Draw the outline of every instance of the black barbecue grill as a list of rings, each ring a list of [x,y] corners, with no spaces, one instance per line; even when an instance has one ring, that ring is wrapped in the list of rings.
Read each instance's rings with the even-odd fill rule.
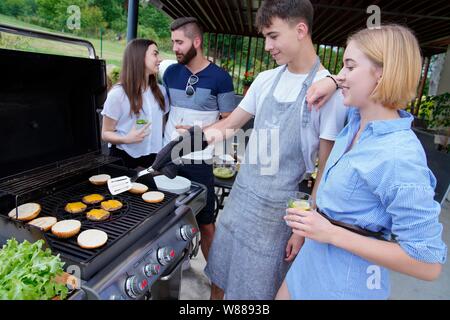
[[[5,216],[15,205],[15,198],[28,202],[32,201],[37,202],[41,205],[42,209],[40,216],[54,216],[59,220],[74,219],[82,221],[81,231],[89,229],[98,229],[104,231],[108,234],[108,240],[105,246],[92,250],[79,247],[75,237],[68,239],[61,239],[48,232],[44,234],[47,244],[55,254],[59,253],[62,259],[69,265],[74,264],[80,266],[82,279],[88,279],[108,262],[113,259],[117,253],[122,251],[139,238],[151,225],[155,225],[163,218],[174,211],[177,195],[166,192],[163,202],[154,204],[144,202],[139,195],[124,193],[117,196],[111,196],[106,186],[100,186],[92,185],[88,180],[89,176],[100,172],[109,174],[113,176],[120,176],[124,174],[130,174],[128,170],[115,165],[105,165],[93,171],[88,171],[83,174],[79,172],[77,176],[70,173],[70,178],[60,179],[53,184],[46,186],[46,195],[42,196],[43,190],[34,190],[30,193],[22,194],[16,194],[8,200],[1,201],[0,212]],[[123,206],[120,210],[111,213],[110,218],[105,221],[94,222],[87,219],[85,212],[99,206],[90,204],[84,213],[73,214],[64,210],[65,205],[70,202],[81,201],[82,197],[94,193],[105,195],[105,200],[116,199],[122,202]],[[35,181],[35,173],[24,181],[17,178],[0,183],[0,191],[9,192],[22,185],[26,188],[27,181]],[[37,197],[35,191],[39,191]]]
[[[78,266],[83,284],[93,287],[102,298],[140,298],[143,294],[138,286],[150,286],[165,270],[167,262],[171,260],[180,261],[186,259],[186,253],[190,250],[189,241],[198,231],[191,212],[197,213],[205,204],[205,187],[194,184],[189,192],[181,196],[166,192],[164,200],[159,203],[147,203],[138,195],[127,192],[116,196],[111,195],[106,186],[97,186],[90,183],[88,177],[98,174],[108,174],[114,177],[126,175],[133,176],[135,172],[122,166],[120,160],[101,153],[98,112],[106,97],[106,68],[103,60],[68,57],[0,49],[0,116],[2,143],[0,158],[0,244],[11,237],[21,240],[35,241],[40,239],[69,266]],[[55,216],[58,220],[77,219],[82,223],[81,231],[89,229],[104,230],[108,235],[108,243],[97,249],[84,249],[78,246],[76,238],[62,239],[22,222],[8,217],[9,211],[27,202],[38,202],[42,208],[40,216]],[[65,212],[64,208],[67,203],[81,201],[82,197],[91,194],[102,194],[106,199],[117,199],[124,205],[120,210],[113,212],[108,220],[97,222],[88,220],[85,213],[73,214]],[[143,273],[142,262],[148,269],[155,264],[161,265],[161,274]],[[107,279],[117,278],[111,288],[104,288]],[[170,264],[167,270],[182,269]],[[195,230],[186,237],[185,230]],[[0,24],[0,31],[5,31],[6,27]],[[168,252],[177,257],[164,256]],[[110,274],[101,276],[107,269]],[[99,205],[89,205],[88,210]],[[192,206],[192,210],[187,210],[186,205]]]

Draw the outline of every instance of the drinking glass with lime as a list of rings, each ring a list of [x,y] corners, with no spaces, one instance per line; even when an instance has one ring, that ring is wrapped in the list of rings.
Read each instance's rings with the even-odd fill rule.
[[[145,119],[139,119],[137,120],[136,121],[136,128],[137,130],[141,129],[148,124],[148,129],[145,131],[148,133],[150,132],[150,128],[149,127],[151,123],[151,122]]]
[[[296,192],[294,196],[289,198],[287,201],[287,207],[290,208],[298,208],[302,210],[309,211],[312,207],[312,199],[310,195],[306,193],[302,192]]]

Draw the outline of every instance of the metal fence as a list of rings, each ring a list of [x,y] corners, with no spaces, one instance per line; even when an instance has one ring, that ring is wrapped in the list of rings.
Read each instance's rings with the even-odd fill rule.
[[[244,90],[244,77],[256,77],[260,72],[275,68],[277,65],[269,53],[264,50],[264,38],[260,37],[252,37],[236,35],[208,33],[205,36],[205,53],[212,61],[229,72],[233,79],[236,94],[243,94]],[[322,63],[331,73],[336,74],[342,68],[342,59],[344,47],[330,46],[319,44],[315,44],[316,51]]]
[[[264,50],[264,38],[260,37],[253,37],[227,34],[205,33],[205,53],[212,61],[229,72],[233,80],[234,87],[236,94],[242,95],[245,89],[244,82],[245,76],[250,77],[256,77],[260,72],[278,67],[276,63],[272,58],[270,54]],[[314,44],[316,52],[325,68],[329,70],[332,74],[337,74],[343,66],[343,61],[344,47],[321,44]],[[422,76],[417,92],[417,96],[420,97],[424,94],[424,89],[426,85],[431,57],[424,57],[423,63]],[[414,99],[411,106],[411,110],[414,115],[419,114],[421,99]]]

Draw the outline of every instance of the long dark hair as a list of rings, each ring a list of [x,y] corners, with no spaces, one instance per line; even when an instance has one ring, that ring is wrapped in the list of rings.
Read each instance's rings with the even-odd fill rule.
[[[129,42],[125,50],[120,77],[120,82],[130,102],[130,114],[139,114],[143,105],[143,99],[142,94],[144,89],[149,86],[153,94],[161,109],[164,111],[165,107],[164,97],[158,85],[156,75],[151,74],[147,79],[145,75],[145,57],[148,47],[153,44],[158,45],[153,40],[141,39],[135,39]]]

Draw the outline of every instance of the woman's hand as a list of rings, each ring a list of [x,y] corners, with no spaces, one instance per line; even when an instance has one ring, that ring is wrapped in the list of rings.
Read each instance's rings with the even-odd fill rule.
[[[294,260],[297,255],[304,244],[305,238],[294,233],[293,233],[290,238],[287,244],[286,249],[286,254],[285,261],[289,262]]]
[[[331,224],[328,220],[319,214],[316,210],[308,211],[293,208],[287,210],[287,214],[284,218],[288,225],[293,229],[293,233],[299,236],[311,239],[319,242],[326,243],[331,243],[333,234],[335,230],[335,226]]]
[[[311,110],[314,106],[317,109],[321,108],[325,103],[329,100],[336,90],[336,85],[332,79],[327,77],[313,83],[308,90],[306,96],[306,100],[308,104],[308,108]]]
[[[143,141],[150,133],[150,123],[148,123],[143,126],[144,127],[137,129],[134,125],[128,134],[124,137],[124,142],[127,144],[139,143]]]

